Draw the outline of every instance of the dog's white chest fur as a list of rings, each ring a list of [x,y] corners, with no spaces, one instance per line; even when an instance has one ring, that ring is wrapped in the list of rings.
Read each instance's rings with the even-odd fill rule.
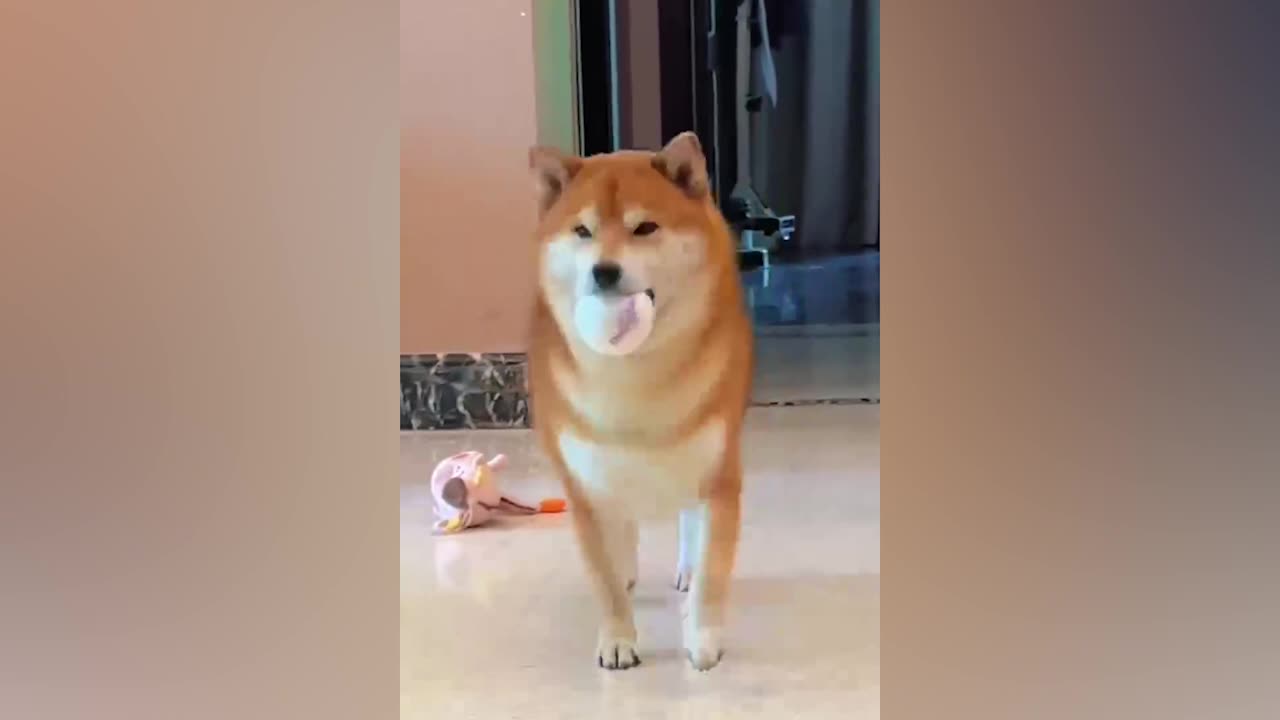
[[[712,420],[686,438],[669,445],[655,448],[622,446],[591,442],[567,429],[558,436],[559,451],[568,470],[594,501],[607,503],[624,510],[639,519],[673,515],[677,510],[689,507],[697,502],[700,488],[721,463],[726,445],[726,427],[722,420]]]

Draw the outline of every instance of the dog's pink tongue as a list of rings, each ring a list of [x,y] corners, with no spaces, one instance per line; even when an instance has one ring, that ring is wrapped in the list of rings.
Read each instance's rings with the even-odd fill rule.
[[[638,317],[635,304],[635,297],[627,299],[624,306],[619,310],[618,322],[616,332],[609,340],[610,344],[616,345],[635,327],[638,321]]]

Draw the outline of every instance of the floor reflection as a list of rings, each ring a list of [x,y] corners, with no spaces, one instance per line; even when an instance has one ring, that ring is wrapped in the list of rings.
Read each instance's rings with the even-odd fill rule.
[[[758,327],[823,325],[856,325],[879,324],[879,252],[865,252],[796,263],[778,264],[744,273],[744,282],[754,321]]]
[[[747,300],[756,330],[756,373],[753,400],[758,403],[831,400],[854,402],[880,402],[879,343],[879,252],[866,252],[797,263],[780,264],[744,272]]]

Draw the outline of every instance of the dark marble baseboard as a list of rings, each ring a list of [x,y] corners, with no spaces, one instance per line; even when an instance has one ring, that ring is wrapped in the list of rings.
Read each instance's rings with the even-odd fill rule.
[[[401,395],[401,430],[428,430],[526,428],[530,426],[527,380],[527,357],[523,354],[486,353],[482,354],[429,354],[400,356]]]
[[[880,399],[873,397],[833,397],[827,398],[789,400],[774,400],[768,401],[754,400],[750,403],[751,407],[804,407],[834,405],[880,405]]]
[[[401,356],[400,365],[401,390],[401,430],[509,429],[532,427],[527,385],[528,357],[520,353],[486,354],[430,354]],[[829,398],[761,401],[753,400],[752,407],[793,407],[823,405],[879,404],[879,397],[833,397]]]

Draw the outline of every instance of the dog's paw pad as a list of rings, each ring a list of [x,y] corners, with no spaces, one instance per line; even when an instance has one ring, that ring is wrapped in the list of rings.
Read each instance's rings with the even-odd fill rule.
[[[641,661],[635,647],[634,641],[623,638],[604,638],[598,643],[597,652],[597,663],[599,667],[611,670],[622,670],[631,668],[640,665]]]

